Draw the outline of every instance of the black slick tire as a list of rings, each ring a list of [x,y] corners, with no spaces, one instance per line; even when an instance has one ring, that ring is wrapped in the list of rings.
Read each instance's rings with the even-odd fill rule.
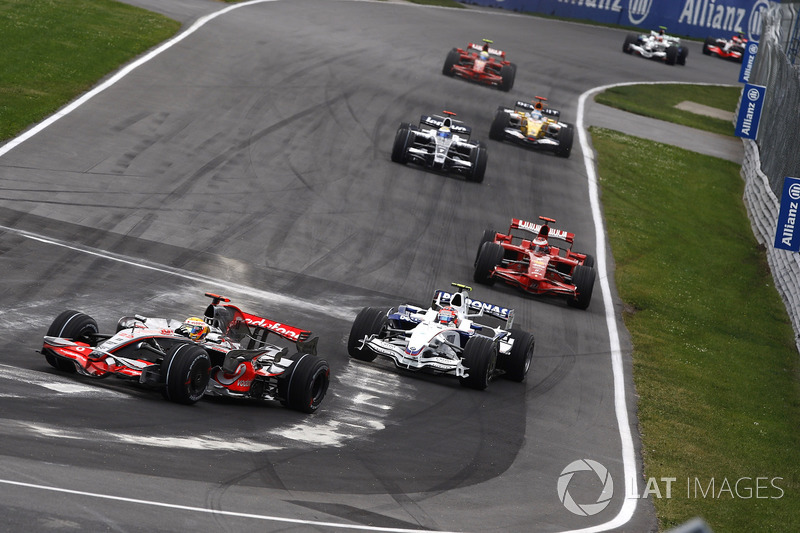
[[[46,334],[47,336],[63,338],[79,342],[85,343],[91,346],[96,346],[96,341],[93,335],[99,332],[96,321],[91,317],[83,313],[72,310],[68,310],[59,314],[54,320],[48,329]],[[49,353],[45,353],[45,358],[50,365],[58,370],[69,373],[77,372],[73,361],[61,358]]]
[[[288,357],[294,361],[285,374],[279,378],[278,391],[283,403],[287,408],[308,414],[315,412],[319,407],[327,392],[330,381],[330,368],[328,362],[324,359],[311,354],[298,353]]]
[[[587,309],[590,303],[596,276],[594,268],[581,265],[576,265],[573,271],[573,283],[576,287],[577,296],[566,300],[569,306],[584,310]]]
[[[502,366],[505,371],[505,377],[510,380],[518,382],[523,382],[531,366],[535,343],[534,336],[528,332],[513,327],[510,332],[514,343],[507,359]]]
[[[482,244],[479,249],[474,271],[473,278],[475,282],[486,285],[491,285],[495,282],[492,276],[495,267],[501,264],[505,253],[504,248],[499,244],[492,242],[487,242]]]
[[[179,343],[170,348],[163,360],[161,367],[161,374],[165,384],[162,393],[166,400],[187,405],[193,404],[200,400],[204,394],[209,381],[211,366],[210,359],[206,351],[201,347],[192,343]]]
[[[382,308],[364,307],[357,315],[352,325],[348,339],[348,352],[351,357],[363,361],[373,361],[377,355],[375,352],[367,347],[360,347],[365,337],[380,334],[388,322],[387,314],[388,310]]]
[[[492,339],[479,335],[469,338],[462,354],[462,362],[467,368],[467,372],[468,376],[459,378],[460,382],[462,386],[478,390],[483,390],[487,388],[490,380],[494,372],[497,361],[497,348]]]

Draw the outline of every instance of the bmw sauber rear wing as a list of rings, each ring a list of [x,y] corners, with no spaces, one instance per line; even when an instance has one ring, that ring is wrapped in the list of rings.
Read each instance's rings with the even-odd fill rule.
[[[514,310],[512,309],[481,301],[470,298],[466,298],[467,305],[471,311],[490,316],[505,321],[505,329],[511,329],[514,318]],[[452,297],[453,293],[442,290],[437,290],[434,295],[434,299],[442,305],[448,304]]]
[[[420,119],[420,124],[423,124],[437,128],[444,126],[444,118],[437,116],[422,115]],[[454,133],[469,136],[471,133],[471,128],[459,122],[451,120],[450,130]]]
[[[509,231],[510,234],[512,230],[516,229],[528,232],[538,237],[543,225],[518,219],[512,219]],[[573,244],[575,235],[572,233],[566,231],[553,228],[549,228],[548,238],[555,238],[565,241],[571,245]]]
[[[528,102],[522,101],[518,101],[514,104],[517,108],[521,108],[530,111],[535,111],[536,109],[534,104]],[[542,108],[538,110],[544,115],[556,117],[560,117],[560,111],[555,109],[546,108]]]

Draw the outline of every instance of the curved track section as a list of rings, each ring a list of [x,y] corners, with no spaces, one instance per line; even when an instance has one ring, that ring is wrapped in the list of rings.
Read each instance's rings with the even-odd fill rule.
[[[344,348],[352,319],[361,306],[428,300],[435,289],[470,280],[476,245],[485,227],[506,228],[511,217],[550,216],[578,235],[576,249],[592,253],[597,247],[580,148],[567,160],[490,141],[486,181],[478,185],[389,162],[389,151],[398,123],[449,108],[486,140],[494,108],[542,94],[573,123],[579,95],[591,87],[620,81],[661,80],[724,82],[735,79],[735,66],[703,58],[695,45],[685,68],[674,68],[621,54],[623,32],[490,11],[434,9],[399,3],[297,0],[246,4],[230,9],[0,157],[0,263],[4,272],[3,291],[0,434],[5,445],[0,456],[1,512],[11,529],[231,530],[259,527],[284,530],[345,530],[558,531],[598,526],[618,515],[625,496],[605,314],[599,298],[583,313],[560,301],[529,298],[504,287],[475,287],[476,297],[516,308],[518,324],[536,335],[535,363],[526,383],[494,382],[485,393],[463,389],[453,380],[405,375],[387,364],[350,361]],[[270,405],[210,400],[188,407],[165,403],[159,395],[110,380],[90,382],[54,372],[36,351],[52,318],[65,308],[79,308],[110,329],[119,316],[135,313],[180,318],[203,311],[206,291],[222,292],[241,305],[320,334],[320,350],[332,365],[332,386],[320,412],[308,417]],[[447,50],[489,36],[519,65],[515,88],[508,94],[440,75]],[[567,464],[586,457],[604,464],[619,487],[604,510],[590,517],[571,514],[558,498],[557,481]],[[162,10],[188,22],[220,8],[216,2],[158,1]],[[629,524],[632,531],[654,528],[653,510],[643,501]],[[575,501],[595,501],[598,487],[574,483],[569,490]],[[627,405],[634,407],[629,372]]]

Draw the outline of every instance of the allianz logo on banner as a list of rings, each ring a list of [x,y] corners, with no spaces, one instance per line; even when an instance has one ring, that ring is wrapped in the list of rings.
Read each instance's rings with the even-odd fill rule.
[[[736,33],[746,33],[750,40],[759,41],[761,29],[761,18],[762,12],[769,8],[771,3],[777,3],[766,0],[755,0],[748,14],[747,8],[741,7],[742,1],[736,1],[727,3],[722,0],[685,0],[682,10],[678,19],[678,23],[687,24],[691,26],[704,27]]]
[[[646,21],[650,15],[666,22],[670,19],[678,23],[697,28],[705,28],[732,33],[744,33],[752,42],[760,39],[762,14],[771,5],[779,2],[768,0],[683,0],[679,12],[677,12],[679,3],[668,0],[557,0],[558,4],[572,5],[602,11],[617,13],[626,13],[630,23],[637,26],[643,24],[652,25],[653,21]]]

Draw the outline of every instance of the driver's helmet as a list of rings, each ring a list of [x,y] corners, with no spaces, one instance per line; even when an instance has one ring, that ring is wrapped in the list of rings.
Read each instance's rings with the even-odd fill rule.
[[[448,139],[452,136],[452,134],[449,127],[445,126],[438,130],[437,135],[438,137]]]
[[[458,322],[459,323],[457,310],[453,306],[449,306],[441,309],[438,313],[437,320],[440,324],[458,326]]]
[[[545,254],[549,253],[549,247],[546,239],[542,237],[537,237],[532,243],[532,248],[535,254]]]
[[[488,52],[484,50],[482,51],[481,51],[479,55],[480,59],[484,61],[488,61],[490,57]]]
[[[533,120],[541,120],[543,116],[541,112],[537,109],[538,110],[531,111],[530,115]]]
[[[194,341],[201,341],[206,337],[210,330],[209,326],[203,319],[196,317],[191,317],[186,319],[176,332],[185,336]]]

